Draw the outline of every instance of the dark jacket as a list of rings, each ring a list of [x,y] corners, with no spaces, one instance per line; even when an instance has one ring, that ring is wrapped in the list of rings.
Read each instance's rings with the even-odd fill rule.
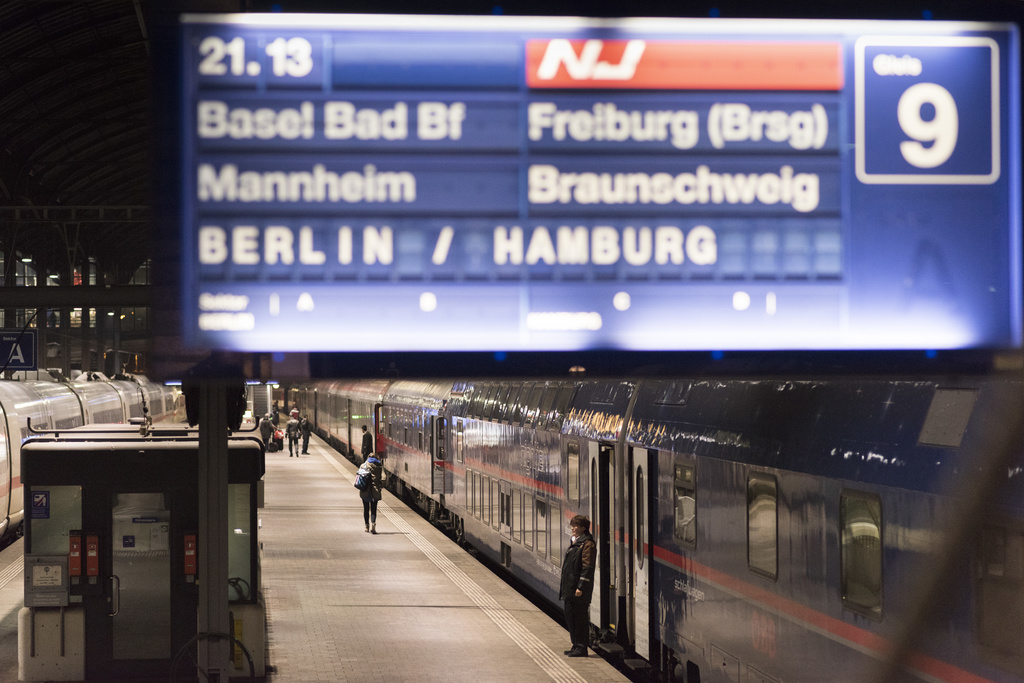
[[[559,598],[563,600],[572,598],[585,602],[589,602],[593,596],[597,548],[593,536],[588,532],[577,537],[567,550],[562,566]],[[575,593],[577,589],[581,590],[583,596],[576,598]]]
[[[271,421],[268,417],[264,416],[259,423],[259,428],[262,440],[264,441],[265,445],[270,443],[274,431],[274,427]]]
[[[365,457],[371,455],[373,452],[373,437],[369,431],[365,431],[362,435],[361,454]]]
[[[363,500],[380,500],[382,497],[382,487],[384,479],[383,467],[381,461],[372,456],[364,463],[370,467],[371,482],[370,486],[360,492],[360,498]]]

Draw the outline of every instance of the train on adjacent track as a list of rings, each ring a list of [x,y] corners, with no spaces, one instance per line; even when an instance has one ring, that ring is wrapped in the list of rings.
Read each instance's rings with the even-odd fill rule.
[[[1022,449],[1024,394],[1019,377],[945,376],[941,377],[754,379],[738,378],[579,380],[326,381],[290,388],[285,398],[313,419],[318,433],[358,461],[360,426],[372,428],[394,491],[420,507],[546,601],[557,606],[560,567],[568,542],[568,520],[577,513],[590,516],[598,546],[596,589],[590,612],[594,637],[660,681],[1020,681],[1024,676],[1024,453]]]
[[[184,403],[177,388],[155,383],[140,375],[126,376],[109,379],[98,373],[84,373],[73,381],[58,380],[0,381],[0,544],[7,542],[20,533],[25,513],[24,491],[21,480],[21,445],[36,431],[62,430],[92,424],[119,423],[148,419],[154,422],[179,422],[184,419]]]

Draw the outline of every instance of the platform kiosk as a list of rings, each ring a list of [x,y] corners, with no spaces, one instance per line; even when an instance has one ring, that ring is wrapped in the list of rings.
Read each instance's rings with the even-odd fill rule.
[[[25,605],[19,614],[19,679],[25,681],[63,681],[136,679],[195,680],[195,644],[205,637],[226,638],[233,644],[232,678],[263,677],[265,666],[265,610],[260,589],[257,507],[262,503],[263,444],[253,436],[230,436],[228,443],[228,527],[224,536],[228,545],[229,580],[224,589],[229,603],[231,634],[196,634],[199,593],[197,566],[199,503],[197,499],[198,431],[180,428],[143,430],[127,427],[112,432],[109,426],[99,429],[86,427],[33,437],[23,445],[22,476],[26,493],[25,546]]]

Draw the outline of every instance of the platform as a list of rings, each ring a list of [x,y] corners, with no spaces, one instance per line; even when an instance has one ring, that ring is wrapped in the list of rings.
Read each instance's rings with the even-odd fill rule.
[[[377,535],[365,534],[360,497],[352,485],[356,467],[314,437],[309,455],[291,459],[286,452],[267,453],[265,507],[261,512],[263,584],[269,617],[268,649],[269,681],[472,681],[522,683],[531,681],[598,682],[628,680],[593,652],[589,658],[567,658],[561,653],[570,646],[567,630],[524,598],[387,491],[378,508]]]
[[[264,592],[268,613],[267,682],[359,682],[407,680],[450,683],[559,681],[567,683],[627,681],[623,675],[597,655],[569,659],[561,653],[570,646],[565,627],[538,609],[387,491],[379,506],[376,536],[364,532],[361,500],[352,485],[356,467],[314,436],[308,455],[290,459],[286,451],[266,454],[265,507],[259,511]],[[23,539],[0,552],[0,681],[17,681],[17,613],[23,603]]]

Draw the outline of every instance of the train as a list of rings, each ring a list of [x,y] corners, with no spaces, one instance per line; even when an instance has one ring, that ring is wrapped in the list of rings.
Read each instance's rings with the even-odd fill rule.
[[[36,431],[53,431],[93,424],[141,422],[181,422],[185,417],[184,404],[179,388],[154,382],[141,375],[119,375],[112,379],[95,372],[86,372],[70,382],[62,377],[52,380],[0,381],[0,548],[21,534],[25,514],[24,491],[21,480],[21,445]]]
[[[591,620],[593,643],[651,680],[696,682],[897,681],[1021,681],[1024,677],[1024,457],[1022,446],[1024,395],[1019,374],[918,377],[699,378],[319,381],[287,388],[286,399],[313,420],[317,434],[359,463],[360,426],[371,429],[392,489],[544,601],[557,608],[560,566],[569,542],[568,521],[577,513],[591,518],[598,551]]]

